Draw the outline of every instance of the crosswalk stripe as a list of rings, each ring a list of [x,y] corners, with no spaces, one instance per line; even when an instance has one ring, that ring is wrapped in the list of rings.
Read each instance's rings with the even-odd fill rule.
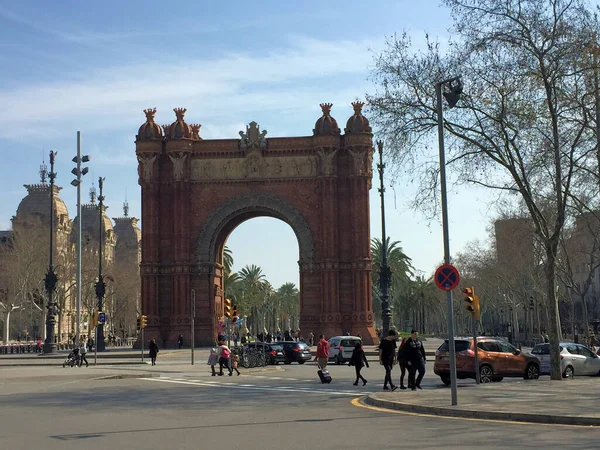
[[[289,392],[290,391],[301,392],[309,394],[345,395],[351,396],[362,395],[366,395],[369,394],[365,392],[347,391],[340,391],[324,389],[317,389],[305,387],[289,386],[267,386],[245,385],[241,385],[233,383],[222,383],[208,382],[201,380],[188,380],[182,381],[175,379],[171,379],[164,377],[159,378],[141,378],[141,380],[159,382],[179,384],[192,385],[202,387],[217,387],[224,386],[228,388],[253,390]]]

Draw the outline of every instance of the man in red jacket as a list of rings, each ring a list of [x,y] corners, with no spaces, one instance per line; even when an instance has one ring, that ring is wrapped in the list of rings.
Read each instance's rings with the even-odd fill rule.
[[[330,347],[328,342],[322,333],[319,337],[319,341],[317,345],[317,350],[316,355],[318,368],[322,370],[327,366],[329,355],[329,349]]]

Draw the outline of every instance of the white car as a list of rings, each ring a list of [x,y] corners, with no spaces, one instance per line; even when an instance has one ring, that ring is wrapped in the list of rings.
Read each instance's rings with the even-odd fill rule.
[[[357,343],[362,344],[361,338],[356,336],[335,336],[328,340],[330,347],[329,356],[329,360],[333,360],[337,364],[342,364],[349,361],[356,344]]]
[[[584,345],[566,342],[560,343],[561,370],[564,378],[572,378],[576,375],[587,375],[594,376],[600,374],[600,358],[594,352]],[[540,362],[540,375],[550,374],[550,364],[549,343],[542,343],[536,345],[531,352],[533,356],[537,357]]]

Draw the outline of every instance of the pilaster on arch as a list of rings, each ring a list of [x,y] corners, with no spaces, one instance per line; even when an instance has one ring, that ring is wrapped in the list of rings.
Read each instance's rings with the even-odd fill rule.
[[[204,266],[220,262],[217,253],[221,244],[232,230],[244,220],[251,217],[266,216],[277,218],[287,223],[293,230],[298,240],[300,264],[309,264],[315,261],[315,245],[313,233],[306,219],[295,207],[280,197],[265,193],[257,192],[252,192],[233,197],[221,204],[209,217],[204,224],[200,232],[197,244],[197,264]]]

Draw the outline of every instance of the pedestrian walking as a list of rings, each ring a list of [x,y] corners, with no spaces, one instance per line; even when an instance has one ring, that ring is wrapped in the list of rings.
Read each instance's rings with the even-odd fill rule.
[[[183,345],[183,339],[184,339],[182,334],[180,334],[177,341],[178,347],[180,349],[182,349]]]
[[[212,376],[216,376],[215,366],[218,364],[218,360],[217,351],[214,347],[210,351],[207,363],[211,368],[211,374]]]
[[[426,357],[424,348],[422,343],[418,338],[418,332],[414,328],[411,332],[411,337],[408,338],[404,346],[404,353],[409,370],[409,376],[408,381],[409,387],[413,390],[422,389],[420,385],[425,373],[425,365]],[[415,376],[418,370],[419,373],[415,381]]]
[[[402,338],[398,351],[397,358],[401,372],[400,379],[400,390],[404,390],[408,388],[404,385],[404,381],[408,366],[407,361],[405,355],[404,348],[406,344],[407,338]],[[408,387],[410,388],[412,387],[409,383]]]
[[[240,374],[238,367],[240,359],[239,355],[234,353],[231,356],[231,362],[232,368],[237,374],[238,377]]]
[[[223,367],[227,367],[230,376],[232,376],[231,358],[231,352],[228,346],[226,345],[224,339],[218,343],[220,344],[217,349],[217,353],[218,357],[220,371],[218,375],[223,377]]]
[[[317,345],[317,349],[316,356],[318,368],[322,370],[326,368],[329,356],[329,351],[330,347],[328,342],[322,333],[319,337],[319,341]]]
[[[349,364],[355,366],[356,377],[356,381],[352,384],[357,387],[359,379],[362,380],[364,387],[367,383],[367,380],[361,375],[361,371],[364,366],[369,367],[368,361],[367,361],[365,353],[360,343],[356,343]]]
[[[85,361],[86,367],[90,367],[86,357],[87,351],[87,346],[85,341],[84,340],[80,346],[79,352],[80,356],[79,365],[81,367],[83,363]]]
[[[391,374],[394,363],[396,351],[396,330],[389,330],[387,337],[380,341],[379,347],[379,362],[385,367],[385,376],[383,389],[395,391],[398,387],[393,384]]]
[[[312,331],[310,331],[308,337],[308,344],[311,348],[314,344],[314,335]]]
[[[151,339],[149,346],[149,355],[151,359],[152,365],[152,366],[156,366],[156,361],[157,355],[159,351],[158,346],[155,340],[156,339]]]

